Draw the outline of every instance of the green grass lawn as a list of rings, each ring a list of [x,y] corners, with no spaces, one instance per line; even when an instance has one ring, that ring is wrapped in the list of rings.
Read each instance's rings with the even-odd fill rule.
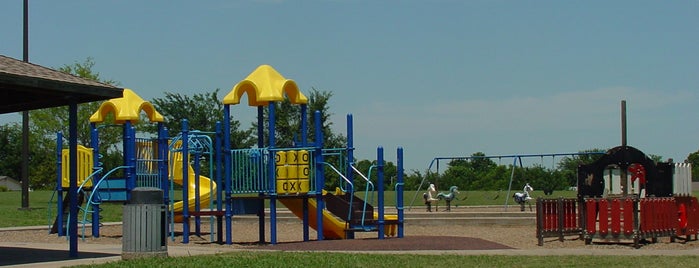
[[[99,265],[79,266],[75,267],[305,267],[435,267],[584,267],[694,267],[699,260],[699,256],[595,256],[591,255],[575,256],[520,256],[498,255],[472,255],[466,256],[445,254],[435,255],[405,254],[372,254],[310,252],[306,253],[296,252],[272,252],[256,251],[254,252],[240,252],[203,256],[142,259],[115,262]]]
[[[29,193],[30,209],[26,210],[21,209],[21,192],[16,191],[12,192],[0,192],[0,213],[5,216],[0,220],[0,227],[29,226],[39,226],[44,225],[48,226],[53,223],[56,215],[56,198],[53,191],[34,191]],[[456,207],[463,206],[502,206],[506,205],[511,206],[517,205],[511,197],[514,191],[509,193],[509,199],[507,190],[500,191],[461,191],[451,205]],[[123,203],[106,203],[101,205],[103,222],[121,222]],[[404,195],[404,208],[408,209],[414,206],[423,206],[422,192],[406,191]],[[539,197],[554,198],[562,197],[567,198],[575,198],[576,192],[572,191],[556,191],[552,196],[546,196],[540,191],[535,191],[530,194],[535,198]],[[389,207],[395,207],[396,201],[395,191],[386,191],[384,195],[384,206]],[[377,194],[367,195],[359,191],[356,196],[369,201],[373,206],[377,204]],[[181,200],[181,192],[176,191],[174,199]],[[277,207],[283,208],[280,202]],[[699,192],[694,192],[695,197]]]
[[[44,225],[48,226],[53,223],[56,215],[56,197],[53,191],[33,191],[29,193],[29,201],[30,209],[26,210],[21,209],[21,192],[17,191],[12,192],[0,192],[0,213],[5,216],[0,222],[0,228],[4,227],[23,226],[39,226]],[[506,201],[507,191],[462,191],[457,196],[457,200],[452,201],[453,206],[498,205],[504,205]],[[123,207],[122,203],[106,203],[101,205],[102,211],[103,222],[116,222],[121,221]],[[406,191],[404,194],[404,207],[409,208],[412,206],[423,206],[422,193],[413,191]],[[384,205],[388,207],[395,207],[396,201],[396,197],[395,192],[391,191],[384,192]],[[362,192],[358,192],[356,196],[369,201],[372,205],[376,205],[378,196],[375,192],[373,195],[366,195]],[[575,196],[575,192],[565,191],[562,191],[554,193],[564,197],[571,197]],[[181,192],[177,191],[175,194],[174,200],[181,200]],[[517,205],[509,197],[508,205]],[[538,192],[534,192],[533,196],[543,196],[543,193]],[[283,208],[280,203],[278,207]]]

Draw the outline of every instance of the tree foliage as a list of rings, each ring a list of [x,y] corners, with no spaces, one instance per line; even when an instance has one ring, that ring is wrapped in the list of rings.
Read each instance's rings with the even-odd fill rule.
[[[197,130],[205,132],[214,132],[216,123],[224,121],[223,110],[223,105],[218,96],[219,89],[206,93],[196,93],[190,96],[176,93],[165,92],[165,97],[161,98],[153,98],[151,102],[158,112],[162,114],[165,119],[164,125],[168,130],[170,137],[175,136],[182,131],[182,120],[186,119],[189,126],[189,130]],[[249,138],[251,134],[251,130],[240,130],[240,122],[231,115],[230,130],[231,128],[231,143],[233,148],[244,148],[252,146]],[[143,131],[155,133],[156,129],[156,125],[145,125]]]
[[[691,164],[692,166],[692,181],[699,181],[699,151],[695,151],[697,152],[690,153],[687,157],[686,162]]]
[[[440,174],[428,172],[425,179],[420,173],[415,171],[406,177],[406,189],[416,189],[421,186],[424,190],[426,185],[420,185],[420,180],[430,183],[434,183],[438,189],[447,189],[452,185],[457,186],[462,190],[496,190],[511,189],[518,190],[527,183],[531,184],[535,189],[540,189],[549,194],[555,190],[562,190],[571,186],[576,185],[578,165],[591,163],[599,158],[601,154],[593,154],[602,150],[596,149],[582,151],[577,155],[563,157],[559,162],[556,168],[548,168],[538,164],[532,166],[500,165],[496,163],[481,152],[474,153],[469,157],[450,160],[447,170]]]
[[[31,134],[30,139],[30,170],[29,168],[31,186],[36,189],[45,188],[55,185],[56,163],[56,133],[61,132],[65,138],[62,142],[67,146],[69,119],[68,107],[63,106],[29,111],[29,126]],[[120,150],[117,146],[121,138],[121,131],[115,128],[100,128],[99,135],[100,147],[103,157],[102,162],[106,165],[118,165]],[[101,101],[78,104],[77,123],[77,139],[79,144],[89,147],[91,138],[89,118],[99,108]],[[92,58],[88,57],[84,62],[78,62],[60,67],[56,70],[83,78],[111,85],[119,85],[116,81],[108,79],[102,79],[99,73],[93,70],[95,64]],[[108,124],[113,121],[113,116],[108,116],[105,122]]]
[[[323,136],[323,143],[325,148],[342,148],[346,142],[346,136],[333,132],[332,128],[333,122],[328,119],[332,116],[329,105],[329,101],[332,96],[332,92],[328,91],[322,91],[312,88],[308,97],[309,101],[307,105],[308,117],[308,123],[306,131],[301,129],[301,106],[292,104],[286,96],[282,102],[274,103],[275,107],[275,147],[280,148],[289,148],[293,147],[301,141],[302,131],[305,131],[308,138],[311,143],[315,137],[315,118],[314,114],[317,110],[320,114],[320,117]],[[263,133],[267,138],[268,134],[269,112],[265,108],[263,116],[265,124]],[[257,142],[257,122],[252,122],[252,126],[250,130],[253,132],[252,138]],[[268,146],[268,140],[265,140],[265,146]]]

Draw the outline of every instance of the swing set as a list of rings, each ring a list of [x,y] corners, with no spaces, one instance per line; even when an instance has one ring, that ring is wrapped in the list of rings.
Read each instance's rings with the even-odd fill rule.
[[[553,170],[557,157],[570,157],[584,155],[601,155],[606,152],[579,152],[575,153],[560,153],[538,154],[524,154],[502,155],[470,156],[434,157],[428,166],[426,174],[431,173],[434,166],[436,174],[439,174],[440,166],[440,162],[445,161],[448,163],[455,160],[460,160],[489,159],[498,159],[498,166],[500,166],[503,159],[512,159],[512,162],[506,198],[503,206],[505,210],[507,210],[510,198],[512,195],[512,186],[516,167],[524,168],[523,159],[527,159],[539,157],[543,167],[544,158],[551,157],[551,165]],[[427,189],[429,182],[426,182],[427,176],[424,176],[410,203],[409,211],[412,207],[419,194],[425,189]],[[437,181],[433,182],[438,185]]]

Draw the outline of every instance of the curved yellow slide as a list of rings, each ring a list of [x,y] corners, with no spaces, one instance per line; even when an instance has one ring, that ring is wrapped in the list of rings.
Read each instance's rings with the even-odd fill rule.
[[[199,186],[199,200],[200,208],[205,208],[209,206],[210,198],[211,197],[210,193],[215,195],[217,184],[207,177],[199,175],[199,182],[195,183],[195,176],[194,169],[189,165],[187,165],[188,171],[188,185],[186,186],[188,193],[188,211],[192,211],[195,210],[196,203],[196,187]],[[183,185],[183,164],[182,153],[175,153],[173,159],[171,159],[172,168],[170,171],[173,177],[173,182],[179,185]],[[176,213],[174,220],[176,222],[182,222],[183,218],[180,213],[183,211],[184,201],[179,201],[174,203],[172,209]]]
[[[325,239],[345,239],[346,237],[345,229],[346,223],[343,221],[338,219],[331,213],[324,209],[323,212],[323,235]],[[303,199],[289,198],[280,198],[279,201],[283,204],[294,214],[299,218],[303,220]],[[317,231],[317,219],[316,214],[317,204],[314,198],[309,198],[309,211],[308,215],[309,221],[309,226]]]

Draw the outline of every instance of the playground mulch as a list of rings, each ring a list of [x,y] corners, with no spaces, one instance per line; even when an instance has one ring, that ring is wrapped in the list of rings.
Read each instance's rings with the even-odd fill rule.
[[[397,238],[393,237],[384,239],[370,238],[344,240],[323,240],[319,241],[315,240],[306,242],[284,242],[273,245],[270,244],[251,247],[251,249],[275,250],[288,251],[405,251],[428,250],[482,250],[513,249],[512,247],[479,238],[451,236],[408,236],[401,238]]]

